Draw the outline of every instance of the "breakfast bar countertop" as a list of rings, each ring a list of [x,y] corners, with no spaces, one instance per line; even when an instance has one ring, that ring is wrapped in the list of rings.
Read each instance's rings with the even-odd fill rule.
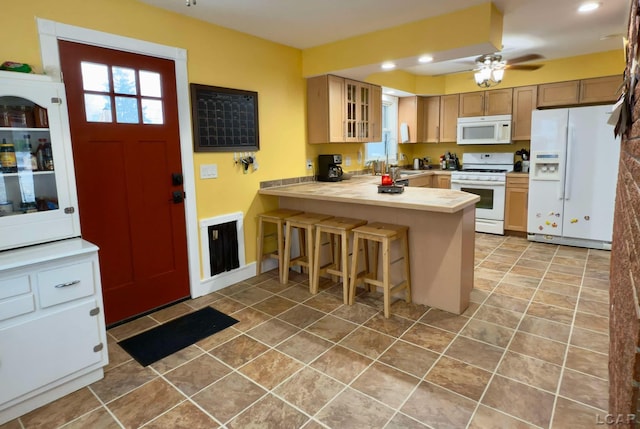
[[[455,213],[478,202],[480,197],[474,194],[446,189],[415,187],[405,187],[404,192],[396,194],[378,193],[378,186],[380,182],[380,176],[353,176],[351,179],[338,182],[309,182],[297,184],[264,188],[258,192],[264,195],[310,199],[398,208],[447,213]]]

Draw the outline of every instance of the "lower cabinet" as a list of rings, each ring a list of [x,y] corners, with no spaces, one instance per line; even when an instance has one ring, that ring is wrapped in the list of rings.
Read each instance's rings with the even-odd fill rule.
[[[3,252],[0,256],[0,387],[0,425],[32,410],[102,378],[104,365],[108,362],[97,247],[79,238]]]
[[[504,229],[509,231],[526,232],[527,228],[528,195],[529,179],[528,174],[514,174],[507,174],[505,196],[505,220]]]
[[[444,173],[446,174],[437,174],[433,176],[433,178],[432,187],[437,188],[450,189],[451,187],[451,177],[450,173],[448,174]]]
[[[432,176],[430,175],[425,175],[427,176],[411,177],[409,179],[409,186],[412,187],[432,187]]]

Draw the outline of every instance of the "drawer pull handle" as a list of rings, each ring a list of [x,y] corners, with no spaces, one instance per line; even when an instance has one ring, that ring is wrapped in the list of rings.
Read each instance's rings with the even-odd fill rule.
[[[53,286],[56,288],[62,288],[72,286],[80,283],[80,280],[74,280],[74,281],[63,283]]]

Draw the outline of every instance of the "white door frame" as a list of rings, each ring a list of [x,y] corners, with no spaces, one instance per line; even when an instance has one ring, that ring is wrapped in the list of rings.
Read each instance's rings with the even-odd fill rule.
[[[184,182],[184,190],[186,194],[185,210],[190,291],[192,299],[210,292],[200,283],[200,264],[198,240],[198,227],[195,192],[195,180],[189,90],[187,67],[187,50],[179,48],[172,47],[107,33],[64,24],[53,21],[37,18],[37,22],[43,68],[45,73],[57,81],[61,81],[61,69],[58,44],[59,39],[167,59],[174,61],[175,66],[181,159]]]

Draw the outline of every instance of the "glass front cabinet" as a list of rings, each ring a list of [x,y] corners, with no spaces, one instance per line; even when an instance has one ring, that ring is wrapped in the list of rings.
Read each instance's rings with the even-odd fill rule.
[[[55,82],[47,76],[0,71],[0,251],[18,247],[47,242],[81,235],[77,208],[70,136],[63,84]]]

